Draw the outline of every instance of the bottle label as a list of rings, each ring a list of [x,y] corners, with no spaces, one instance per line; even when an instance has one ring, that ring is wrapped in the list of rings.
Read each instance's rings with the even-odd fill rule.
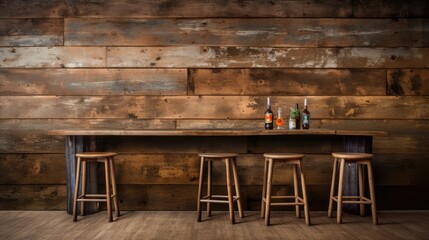
[[[273,121],[273,114],[271,113],[266,113],[265,116],[265,123],[272,123]]]
[[[294,118],[290,118],[289,121],[289,129],[296,129],[297,128],[296,123],[296,119]]]
[[[310,115],[308,114],[303,114],[302,117],[303,124],[309,124],[310,122]]]

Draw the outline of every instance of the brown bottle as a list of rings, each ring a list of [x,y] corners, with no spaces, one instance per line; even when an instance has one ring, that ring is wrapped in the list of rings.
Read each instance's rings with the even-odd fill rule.
[[[273,113],[271,109],[270,101],[270,97],[268,97],[267,100],[267,109],[265,113],[265,129],[269,130],[273,129]]]
[[[301,114],[302,118],[302,128],[305,129],[309,129],[310,125],[310,112],[308,111],[307,104],[307,100],[305,97],[304,104],[304,109]]]

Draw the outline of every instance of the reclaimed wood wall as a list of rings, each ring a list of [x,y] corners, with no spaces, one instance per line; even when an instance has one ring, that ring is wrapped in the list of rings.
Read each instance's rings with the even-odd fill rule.
[[[399,1],[391,0],[273,0],[269,1],[247,0],[158,0],[154,1],[56,0],[14,1],[0,0],[0,171],[0,209],[66,209],[64,138],[46,135],[48,130],[67,128],[101,128],[178,129],[195,128],[262,127],[266,96],[272,96],[273,107],[287,108],[307,97],[312,115],[312,128],[322,128],[389,131],[389,136],[374,138],[376,192],[380,209],[428,209],[429,190],[429,96],[429,2],[422,0]],[[241,153],[239,165],[247,209],[258,209],[260,200],[262,167],[260,151],[252,153],[244,151],[239,140],[209,138],[200,141],[184,138],[179,141],[141,138],[103,139],[99,141],[105,149],[119,152],[117,163],[122,209],[159,210],[195,210],[199,151],[212,148],[227,148]],[[290,143],[297,151],[309,155],[305,160],[312,210],[326,210],[332,165],[329,153],[335,148],[327,141],[316,142],[304,137]],[[285,173],[275,181],[290,182],[290,170],[284,169]],[[215,181],[222,189],[222,169],[216,170],[220,176]],[[279,148],[274,141],[261,143]]]

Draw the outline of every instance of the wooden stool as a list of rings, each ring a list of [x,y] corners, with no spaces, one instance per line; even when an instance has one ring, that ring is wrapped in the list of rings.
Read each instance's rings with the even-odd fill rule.
[[[300,211],[299,206],[304,204],[305,221],[307,225],[311,225],[308,206],[306,187],[302,162],[304,155],[300,154],[274,153],[268,153],[264,154],[265,160],[264,170],[263,187],[262,196],[261,213],[261,217],[265,219],[265,224],[268,226],[270,223],[270,206],[278,206],[295,205],[296,215],[299,219],[300,215]],[[287,164],[292,164],[293,166],[294,196],[271,196],[272,183],[274,163],[275,161],[279,161],[284,162]],[[297,168],[299,168],[301,178],[302,192],[303,198],[299,197],[298,183],[297,172]],[[280,202],[272,203],[270,199],[290,199],[290,198],[294,199],[294,202]]]
[[[76,178],[74,198],[73,211],[73,222],[77,221],[77,202],[81,202],[81,215],[83,216],[85,212],[84,206],[84,202],[107,202],[108,221],[111,222],[113,221],[111,205],[111,200],[113,197],[116,214],[117,218],[120,216],[118,200],[117,199],[117,194],[115,174],[114,167],[114,161],[113,157],[118,154],[110,152],[82,152],[80,153],[76,153],[77,161],[77,165]],[[86,164],[90,161],[103,162],[105,167],[106,194],[86,194]],[[81,194],[82,195],[78,196],[78,192],[80,180],[81,172],[81,165],[82,167],[82,179]],[[112,185],[113,193],[112,195],[110,189],[110,184]]]
[[[329,207],[328,212],[328,216],[332,218],[332,209],[333,201],[337,201],[337,222],[341,224],[342,222],[342,204],[347,203],[351,203],[360,204],[360,215],[364,216],[365,213],[364,204],[371,204],[373,223],[378,225],[378,221],[376,211],[375,192],[374,187],[372,165],[372,159],[373,155],[365,153],[332,153],[334,160],[332,180],[331,185]],[[346,163],[357,163],[359,184],[359,196],[343,196],[344,175]],[[367,165],[370,195],[370,199],[366,198],[364,194],[363,169],[363,165]],[[334,197],[334,191],[336,179],[337,166],[338,162],[340,164],[339,175],[338,195]],[[351,200],[342,200],[344,199],[353,199]],[[352,200],[357,199],[359,200]]]
[[[234,207],[233,202],[236,201],[238,206],[239,215],[242,219],[244,217],[243,213],[241,196],[240,193],[238,180],[236,159],[238,155],[229,153],[207,153],[198,155],[201,157],[200,172],[198,193],[197,214],[197,222],[201,222],[201,202],[207,202],[207,216],[210,217],[211,215],[211,203],[222,203],[229,204],[230,221],[233,225],[235,223],[234,212]],[[226,171],[227,189],[228,195],[212,195],[211,189],[212,187],[212,167],[215,160],[221,160],[225,161]],[[202,197],[203,188],[204,166],[206,160],[208,163],[207,196]],[[231,182],[231,175],[230,166],[232,166],[233,175],[236,194],[236,196],[233,196]],[[229,200],[221,200],[218,198],[226,198]]]

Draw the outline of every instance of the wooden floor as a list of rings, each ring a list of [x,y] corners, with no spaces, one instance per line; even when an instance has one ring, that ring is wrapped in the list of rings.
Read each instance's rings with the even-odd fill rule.
[[[0,211],[0,239],[202,239],[206,240],[211,239],[349,239],[429,239],[429,211],[411,212],[380,212],[379,217],[380,225],[373,225],[370,217],[361,217],[345,214],[344,219],[345,224],[337,225],[334,218],[328,218],[326,212],[311,212],[313,226],[305,225],[304,219],[295,219],[293,212],[272,212],[272,226],[266,227],[263,220],[259,218],[259,212],[247,212],[244,219],[237,218],[237,224],[230,225],[227,212],[215,212],[213,217],[200,223],[196,223],[196,212],[173,212],[169,211],[145,212],[126,212],[112,223],[107,222],[106,211],[80,218],[76,223],[71,222],[73,217],[62,211]]]

